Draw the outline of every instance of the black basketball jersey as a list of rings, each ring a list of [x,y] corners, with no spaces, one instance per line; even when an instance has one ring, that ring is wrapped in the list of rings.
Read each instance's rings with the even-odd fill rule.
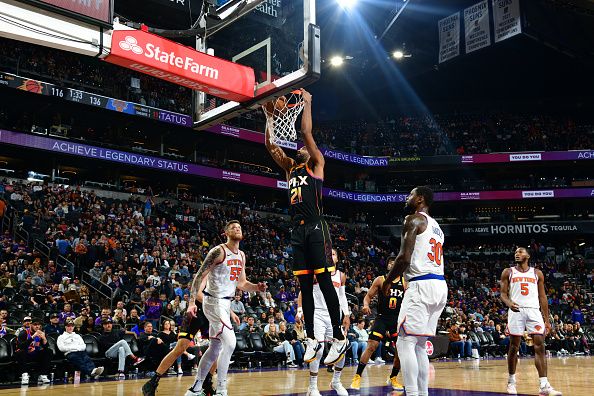
[[[306,164],[302,164],[291,168],[289,173],[288,186],[290,209],[290,214],[293,219],[306,220],[312,220],[321,217],[323,212],[322,205],[322,179],[316,178]]]
[[[378,314],[384,317],[388,317],[397,320],[404,294],[405,288],[404,284],[403,277],[401,277],[394,281],[393,281],[390,287],[389,294],[386,296],[380,289],[378,296]]]

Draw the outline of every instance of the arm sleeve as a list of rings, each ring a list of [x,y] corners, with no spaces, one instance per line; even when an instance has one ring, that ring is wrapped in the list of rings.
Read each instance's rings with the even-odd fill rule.
[[[341,310],[345,316],[349,316],[350,314],[348,303],[346,296],[345,286],[340,286],[339,289],[338,298],[339,296],[339,302]]]

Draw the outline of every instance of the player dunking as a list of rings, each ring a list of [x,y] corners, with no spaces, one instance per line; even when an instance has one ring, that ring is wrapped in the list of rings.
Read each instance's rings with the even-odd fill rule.
[[[236,345],[236,337],[229,320],[230,316],[230,303],[234,296],[236,287],[244,291],[253,292],[266,290],[266,283],[255,284],[247,281],[245,273],[245,253],[239,249],[239,244],[243,237],[241,226],[238,221],[232,220],[225,225],[226,243],[217,246],[210,250],[196,275],[197,278],[207,277],[202,306],[205,315],[209,322],[210,345],[200,360],[195,381],[185,394],[187,396],[205,396],[202,385],[214,362],[217,361],[217,383],[216,396],[227,396],[227,374],[231,357]],[[195,301],[198,291],[199,282],[193,282],[190,301]],[[196,305],[192,304],[188,309],[187,315],[196,316]]]
[[[365,297],[362,310],[363,315],[371,315],[370,302],[377,294],[378,298],[378,314],[370,331],[369,341],[365,350],[362,355],[350,387],[357,390],[360,389],[361,376],[369,360],[377,348],[380,342],[384,342],[384,338],[395,340],[398,335],[398,317],[402,302],[406,286],[404,279],[400,276],[393,280],[390,287],[388,296],[384,295],[381,290],[385,276],[378,276],[374,280]],[[400,370],[400,362],[397,351],[395,351],[392,370],[387,382],[396,391],[404,391],[403,385],[398,382],[397,377]],[[389,256],[387,263],[387,268],[389,272],[396,262],[396,256]]]
[[[507,388],[507,394],[517,394],[515,376],[518,357],[517,356],[521,340],[525,330],[532,336],[534,343],[535,363],[539,376],[540,385],[539,396],[545,396],[562,395],[562,393],[553,389],[547,380],[547,363],[545,357],[545,350],[544,339],[547,332],[551,330],[548,303],[544,283],[544,276],[541,270],[529,266],[530,255],[524,247],[518,247],[515,252],[515,260],[516,266],[504,269],[501,278],[501,299],[509,308],[507,329],[511,338],[507,357],[509,377]]]
[[[394,279],[403,274],[408,284],[398,318],[398,332],[397,348],[401,364],[407,396],[428,396],[429,359],[426,350],[426,339],[435,335],[438,320],[446,303],[448,291],[444,276],[443,246],[444,242],[444,235],[437,222],[427,213],[433,201],[433,191],[427,187],[419,186],[412,190],[407,198],[405,209],[413,213],[406,217],[403,225],[400,250],[395,263],[382,285],[383,294],[388,296]]]
[[[319,343],[332,341],[333,333],[332,325],[329,319],[330,315],[322,294],[318,282],[313,285],[314,303],[314,337]],[[343,314],[343,328],[348,329],[350,325],[350,312],[347,301],[345,288],[347,275],[336,269],[331,275],[332,282],[339,299],[340,305],[340,309]],[[323,348],[320,348],[317,352],[313,361],[309,363],[310,377],[310,381],[307,393],[307,396],[321,396],[318,387],[318,372],[321,358],[323,354]],[[345,362],[344,357],[334,364],[333,377],[330,386],[340,396],[348,396],[348,392],[342,384],[340,379]],[[302,304],[302,293],[300,292],[298,296],[298,316],[303,315]],[[332,258],[335,268],[338,262],[338,255],[337,250],[332,248]]]
[[[293,274],[298,277],[301,289],[306,333],[304,361],[309,363],[314,360],[318,350],[321,346],[314,337],[314,313],[313,280],[315,274],[329,312],[332,326],[333,340],[330,350],[324,361],[327,365],[335,364],[343,357],[348,347],[348,342],[341,328],[341,315],[338,298],[332,284],[331,274],[335,268],[331,260],[331,241],[328,226],[323,217],[322,198],[322,189],[325,159],[317,146],[312,134],[311,94],[302,89],[301,94],[304,105],[301,123],[301,132],[305,146],[298,150],[295,160],[287,156],[281,148],[272,141],[271,136],[274,126],[272,120],[267,123],[265,141],[266,147],[274,160],[287,174],[290,211],[292,220],[291,243],[293,250]],[[268,103],[264,108],[265,113],[267,108],[274,107],[274,103]]]

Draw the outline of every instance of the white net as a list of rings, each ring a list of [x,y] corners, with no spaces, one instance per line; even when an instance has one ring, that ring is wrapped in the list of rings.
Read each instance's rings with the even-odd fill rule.
[[[278,144],[284,141],[297,141],[297,132],[295,126],[298,117],[303,109],[304,105],[301,95],[301,91],[292,91],[292,92],[275,100],[271,103],[263,107],[263,110],[267,120],[267,124],[273,126],[270,129],[270,136],[272,143]]]

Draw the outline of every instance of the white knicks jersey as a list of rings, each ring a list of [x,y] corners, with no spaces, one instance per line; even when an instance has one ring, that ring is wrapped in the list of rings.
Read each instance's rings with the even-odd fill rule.
[[[223,248],[225,256],[221,262],[213,266],[207,276],[207,280],[205,290],[209,295],[217,298],[234,297],[236,288],[241,273],[244,269],[245,261],[245,254],[240,250],[233,252],[224,244],[218,246]]]
[[[423,212],[417,212],[426,217],[428,223],[425,231],[416,236],[415,245],[411,258],[411,262],[409,267],[404,273],[406,282],[415,277],[429,274],[444,275],[444,260],[443,255],[444,235],[438,223],[430,216]]]
[[[539,310],[540,306],[538,288],[538,278],[534,267],[530,267],[528,271],[524,272],[519,271],[516,267],[510,267],[509,288],[509,295],[512,301],[522,308],[535,308]]]
[[[325,300],[318,283],[316,282],[313,287],[314,306],[315,310],[318,310],[328,312],[328,309]],[[332,282],[337,294],[339,294],[339,289],[341,285],[341,271],[337,270],[331,277]]]

